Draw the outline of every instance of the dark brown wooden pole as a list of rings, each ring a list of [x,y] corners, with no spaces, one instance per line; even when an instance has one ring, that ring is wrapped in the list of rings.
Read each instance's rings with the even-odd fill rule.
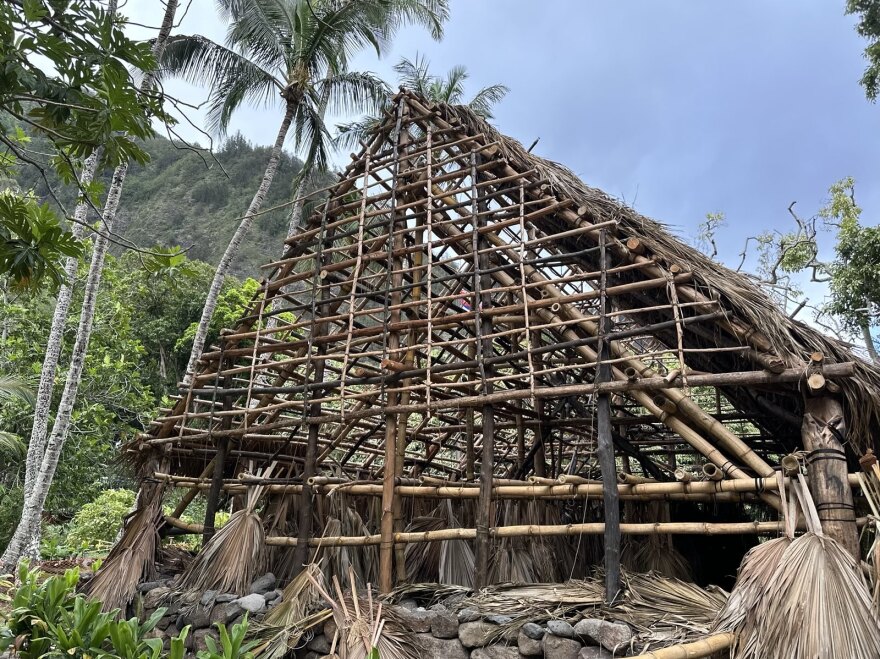
[[[229,448],[230,437],[225,434],[220,436],[216,443],[216,452],[213,460],[214,468],[211,484],[206,503],[203,537],[203,547],[215,533],[215,518],[223,483],[224,468]],[[234,395],[225,395],[223,397],[222,410],[227,411],[232,409]],[[223,416],[220,426],[223,431],[231,428],[232,416]],[[227,376],[224,380],[224,387],[228,387],[232,379]],[[218,371],[222,370],[223,360],[221,358]],[[221,336],[221,349],[225,342]],[[213,419],[209,422],[213,425]]]
[[[597,409],[597,427],[598,457],[602,476],[605,523],[604,532],[605,602],[611,605],[620,590],[620,548],[621,542],[620,519],[617,473],[612,433],[610,393],[604,392],[598,394]],[[600,290],[602,294],[600,298],[600,326],[599,361],[603,362],[610,357],[609,345],[611,338],[611,320],[607,317],[606,278],[603,272],[600,282]],[[600,234],[600,262],[603,270],[609,266],[606,250],[606,233],[603,229]],[[610,364],[600,363],[597,372],[597,382],[608,382],[611,378]]]

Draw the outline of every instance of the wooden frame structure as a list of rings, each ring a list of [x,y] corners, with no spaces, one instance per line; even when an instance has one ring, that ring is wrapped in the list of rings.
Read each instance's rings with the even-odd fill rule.
[[[292,552],[293,571],[307,561],[311,546],[378,546],[378,580],[384,591],[407,578],[405,546],[460,538],[473,541],[476,586],[490,582],[498,543],[526,536],[577,539],[583,534],[603,533],[609,597],[613,595],[622,533],[775,533],[777,521],[658,521],[630,508],[648,502],[779,506],[774,490],[781,457],[804,449],[801,431],[805,395],[839,399],[850,448],[875,447],[880,415],[880,372],[853,355],[847,347],[785,317],[752,281],[709,260],[656,223],[583,183],[563,167],[534,156],[462,107],[435,105],[402,89],[381,123],[287,248],[283,259],[266,265],[266,277],[247,314],[202,356],[191,383],[182,386],[175,403],[130,450],[145,476],[186,492],[167,526],[210,535],[218,503],[257,483],[268,485],[267,544]],[[366,530],[360,535],[325,537],[334,495],[357,499]],[[408,527],[433,498],[453,503],[463,527],[419,531]],[[203,525],[182,522],[179,515],[199,492],[207,497],[207,514]],[[829,515],[855,533],[851,491],[847,501],[827,501]],[[509,502],[531,506],[527,524],[510,522]],[[278,464],[269,480],[256,475],[272,462]]]

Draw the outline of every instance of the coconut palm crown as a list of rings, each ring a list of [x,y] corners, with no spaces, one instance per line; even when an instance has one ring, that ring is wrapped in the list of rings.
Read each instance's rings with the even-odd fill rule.
[[[288,132],[292,125],[297,146],[307,153],[296,187],[299,196],[302,181],[314,169],[327,169],[329,141],[323,120],[326,112],[343,114],[376,110],[387,96],[386,84],[371,74],[348,71],[349,60],[356,52],[371,46],[381,55],[398,29],[407,24],[425,25],[437,39],[448,16],[448,0],[217,0],[221,15],[229,23],[225,46],[198,35],[171,38],[160,62],[163,72],[210,88],[208,120],[213,131],[223,135],[235,111],[242,103],[268,104],[281,99],[285,111],[261,183],[217,266],[193,342],[185,382],[189,382],[201,354],[224,278],[271,186]]]

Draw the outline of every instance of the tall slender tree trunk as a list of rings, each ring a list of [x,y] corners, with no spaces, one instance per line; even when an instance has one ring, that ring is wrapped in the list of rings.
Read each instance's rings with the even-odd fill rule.
[[[275,176],[283,147],[296,107],[294,102],[289,101],[260,185],[218,264],[205,303],[195,336],[184,380],[185,383],[189,383],[195,371],[197,362],[203,351],[213,315],[223,283],[232,261],[238,253],[241,245],[256,215],[261,208]]]
[[[77,257],[67,257],[64,269],[66,281],[59,289],[39,381],[30,440],[27,450],[24,490],[25,499],[30,495],[35,475],[39,469],[46,443],[46,436],[57,368],[63,343],[63,334],[72,297],[79,261]],[[77,239],[81,238],[84,233],[84,225],[87,215],[88,204],[82,202],[76,206],[72,232]],[[79,184],[84,187],[91,183],[97,166],[98,152],[96,151],[85,161]]]
[[[95,240],[89,272],[85,285],[84,298],[78,329],[64,390],[50,435],[38,471],[32,475],[32,485],[30,493],[26,495],[21,518],[14,534],[0,560],[0,572],[13,570],[22,556],[38,557],[41,532],[40,522],[43,509],[69,429],[71,416],[75,404],[89,342],[105,256],[109,243],[109,235],[115,219],[124,182],[128,169],[128,163],[122,163],[114,171],[103,214],[103,230]],[[178,0],[167,0],[162,24],[153,46],[153,55],[159,60],[173,25]],[[155,76],[148,73],[141,85],[142,91],[152,91]]]

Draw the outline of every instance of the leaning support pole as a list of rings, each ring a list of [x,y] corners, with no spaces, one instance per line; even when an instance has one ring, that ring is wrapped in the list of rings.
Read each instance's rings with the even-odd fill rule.
[[[808,451],[807,466],[811,490],[824,532],[839,542],[856,560],[860,561],[859,539],[852,491],[848,484],[848,474],[847,461],[843,446],[846,436],[846,426],[841,404],[826,393],[824,380],[821,376],[821,358],[814,353],[810,369],[817,371],[808,377],[807,384],[813,394],[806,399],[802,430],[804,448]]]
[[[619,502],[616,464],[612,434],[610,393],[599,393],[597,405],[597,423],[598,457],[601,471],[605,520],[604,539],[605,595],[607,605],[613,603],[620,589],[620,547],[621,543]],[[611,323],[607,316],[606,277],[606,270],[609,264],[606,249],[606,232],[603,228],[600,234],[600,260],[602,271],[600,282],[600,328],[598,356],[600,363],[597,374],[597,382],[605,382],[611,379],[610,366],[606,363],[609,358],[609,347]]]

